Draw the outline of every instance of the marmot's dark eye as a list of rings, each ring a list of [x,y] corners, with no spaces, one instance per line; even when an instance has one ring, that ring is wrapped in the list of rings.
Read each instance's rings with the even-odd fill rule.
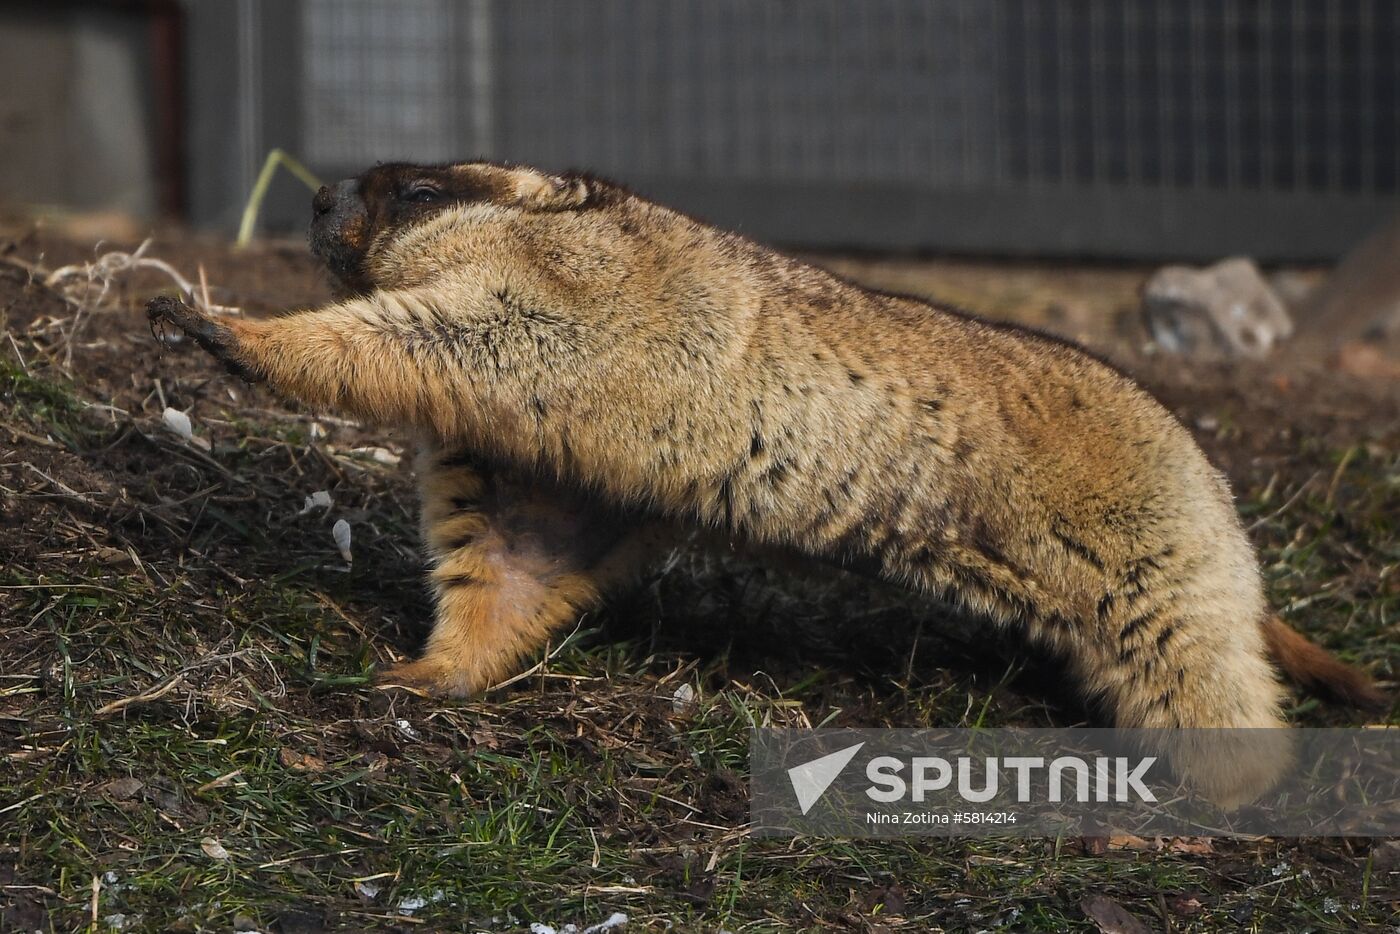
[[[416,185],[404,191],[403,200],[416,203],[430,203],[441,199],[442,193],[432,185]]]

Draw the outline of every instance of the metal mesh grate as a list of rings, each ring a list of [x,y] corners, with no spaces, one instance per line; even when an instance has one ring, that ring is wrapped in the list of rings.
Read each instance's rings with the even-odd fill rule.
[[[1001,5],[1007,51],[997,117],[1008,142],[998,161],[1001,177],[1047,183],[1090,183],[1385,193],[1397,191],[1397,89],[1400,85],[1396,6],[1387,0],[1151,2],[1045,4],[1019,0]]]
[[[690,0],[661,4],[605,0],[561,5],[542,0],[512,3],[497,32],[499,77],[511,100],[501,102],[495,140],[499,151],[554,164],[585,164],[626,175],[837,181],[913,180],[943,182],[981,179],[989,128],[981,105],[997,80],[990,67],[994,38],[987,6],[969,3],[869,0],[865,2],[755,3],[744,0]]]
[[[696,0],[658,4],[605,0],[560,5],[544,0],[518,0],[503,9],[497,41],[498,80],[510,97],[502,100],[495,143],[502,152],[556,164],[573,161],[647,175],[865,181],[898,180],[938,186],[996,183],[1149,185],[1394,192],[1397,184],[1397,88],[1400,84],[1396,5],[1386,0],[1190,0],[1066,0],[980,0],[754,3],[743,0]]]
[[[392,4],[370,0],[303,0],[303,90],[304,150],[308,159],[321,164],[365,164],[381,159],[447,160],[459,150],[452,123],[454,107],[451,84],[452,34],[447,28],[450,0],[396,0]]]
[[[460,88],[453,58],[482,52],[457,45],[451,0],[304,0],[306,149],[314,160],[347,164],[400,155],[437,160],[480,150],[554,164],[577,162],[623,173],[824,180],[903,180],[945,185],[997,182],[1139,184],[1390,192],[1397,185],[1397,86],[1400,82],[1396,6],[1388,0],[1074,0],[1051,4],[1029,0],[882,0],[754,3],[750,0],[588,0],[495,2],[477,24],[487,31],[494,74],[474,69]],[[472,81],[497,89],[490,125],[481,122]]]
[[[265,17],[295,18],[295,128],[266,135],[298,150],[325,174],[353,172],[376,160],[399,158],[433,161],[480,156],[607,172],[722,222],[742,219],[758,234],[796,242],[1018,250],[1174,252],[1249,249],[1304,255],[1333,252],[1379,219],[1400,190],[1400,6],[1389,0],[723,0],[298,0],[262,0]],[[267,60],[256,67],[273,95],[289,63]],[[807,203],[820,197],[833,203],[825,215]]]

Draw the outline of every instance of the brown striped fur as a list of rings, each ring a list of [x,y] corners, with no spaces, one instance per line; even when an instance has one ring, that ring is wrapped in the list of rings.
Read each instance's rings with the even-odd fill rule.
[[[1020,330],[992,325],[916,299],[875,293],[587,176],[551,176],[525,167],[470,163],[436,167],[385,165],[318,195],[312,245],[345,285],[345,301],[273,320],[210,321],[173,302],[152,304],[151,316],[182,327],[239,373],[313,406],[414,430],[422,439],[423,520],[437,602],[436,626],[423,659],[390,672],[388,679],[455,694],[479,691],[503,677],[674,535],[668,528],[705,527],[728,537],[842,563],[960,604],[1062,651],[1085,690],[1102,699],[1116,725],[1139,727],[1282,727],[1281,688],[1268,656],[1270,643],[1299,678],[1365,679],[1271,628],[1256,561],[1223,479],[1176,420],[1128,378],[1072,346]],[[1221,762],[1180,749],[1177,763],[1224,796],[1271,783],[1288,756],[1281,734],[1263,754]]]

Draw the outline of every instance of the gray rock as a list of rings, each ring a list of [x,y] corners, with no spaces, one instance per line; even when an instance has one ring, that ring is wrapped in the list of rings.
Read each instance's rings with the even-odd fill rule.
[[[1251,259],[1233,258],[1203,269],[1180,266],[1163,267],[1148,280],[1143,291],[1142,313],[1146,327],[1157,346],[1163,351],[1201,359],[1260,358],[1267,356],[1275,346],[1293,333],[1293,324],[1286,309]]]

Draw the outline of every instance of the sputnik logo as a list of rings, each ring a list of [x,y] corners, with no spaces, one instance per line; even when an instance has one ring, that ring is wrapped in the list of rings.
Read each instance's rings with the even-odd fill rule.
[[[787,771],[802,814],[806,815],[866,742],[861,742],[849,747],[823,756],[791,768]]]

